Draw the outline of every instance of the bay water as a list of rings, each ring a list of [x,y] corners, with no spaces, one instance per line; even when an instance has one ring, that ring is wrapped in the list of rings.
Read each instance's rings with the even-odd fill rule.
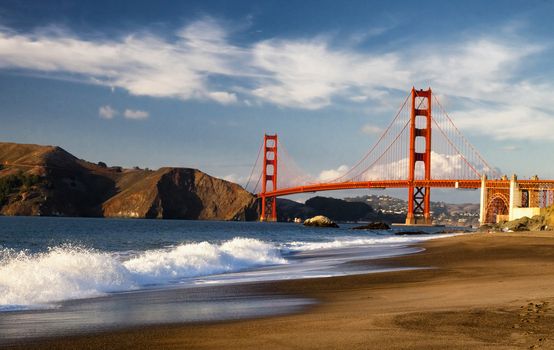
[[[249,292],[248,285],[274,280],[338,276],[392,270],[386,266],[367,264],[348,264],[353,261],[374,259],[418,252],[421,248],[412,247],[412,243],[448,235],[396,235],[400,229],[367,231],[351,229],[355,224],[344,224],[339,228],[315,228],[289,223],[238,222],[37,217],[0,217],[0,343],[36,337],[53,336],[140,325],[221,320],[272,315],[293,312],[316,302],[299,296],[260,295]]]

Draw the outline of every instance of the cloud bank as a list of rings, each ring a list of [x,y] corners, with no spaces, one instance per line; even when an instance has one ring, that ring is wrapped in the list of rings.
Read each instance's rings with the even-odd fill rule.
[[[30,33],[19,33],[0,27],[0,68],[30,70],[56,77],[68,77],[89,83],[121,88],[134,95],[192,100],[211,101],[225,105],[242,103],[245,107],[267,103],[282,107],[316,110],[341,102],[375,107],[399,98],[390,92],[408,91],[411,86],[425,87],[430,84],[435,91],[448,96],[453,101],[463,101],[450,110],[461,128],[503,139],[535,138],[553,140],[554,136],[545,126],[554,126],[554,108],[551,103],[554,98],[554,83],[539,76],[528,76],[521,73],[529,59],[544,54],[547,47],[512,34],[460,38],[449,44],[441,42],[381,51],[362,51],[353,46],[334,47],[330,39],[323,37],[288,39],[273,38],[242,45],[234,44],[230,30],[211,18],[203,18],[187,25],[176,31],[173,36],[163,37],[144,31],[117,38],[86,39],[66,30],[43,29]],[[98,114],[108,120],[115,115],[104,105]],[[138,119],[148,116],[131,110],[124,117]],[[373,133],[369,126],[364,132]]]

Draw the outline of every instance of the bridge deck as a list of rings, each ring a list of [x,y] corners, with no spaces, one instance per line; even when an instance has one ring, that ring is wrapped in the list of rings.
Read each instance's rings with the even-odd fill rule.
[[[275,191],[270,191],[263,193],[259,193],[258,197],[264,196],[267,197],[276,197],[302,193],[308,193],[322,191],[327,191],[357,189],[373,189],[396,188],[408,188],[410,184],[408,180],[385,180],[381,181],[352,181],[333,183],[311,184],[300,186],[279,189]],[[448,188],[469,189],[479,189],[481,186],[481,180],[469,180],[462,179],[458,180],[415,180],[413,184],[416,187]],[[554,190],[554,180],[516,180],[521,189],[538,190]],[[509,188],[510,184],[510,180],[486,180],[486,184],[487,188]]]

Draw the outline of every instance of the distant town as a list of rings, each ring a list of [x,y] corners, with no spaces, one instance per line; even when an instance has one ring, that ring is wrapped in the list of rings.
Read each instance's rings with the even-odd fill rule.
[[[435,223],[440,224],[456,226],[479,226],[479,204],[470,203],[458,204],[454,204],[442,202],[431,202],[431,214]],[[348,197],[344,199],[349,202],[363,202],[371,206],[376,212],[389,215],[398,215],[405,216],[407,212],[407,201],[386,195],[364,195],[366,196]]]

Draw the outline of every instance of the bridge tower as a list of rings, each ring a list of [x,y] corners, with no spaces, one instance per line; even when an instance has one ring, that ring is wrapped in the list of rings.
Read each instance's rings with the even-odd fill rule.
[[[415,224],[431,224],[432,220],[430,213],[430,187],[417,187],[413,185],[417,175],[419,178],[421,175],[416,173],[417,163],[422,162],[424,166],[423,180],[431,180],[431,125],[432,121],[431,117],[432,95],[431,87],[427,90],[417,90],[412,87],[411,100],[410,127],[409,152],[408,175],[409,188],[408,191],[408,210],[406,220],[406,224],[410,225]],[[423,143],[419,140],[424,141],[424,148],[422,150]]]
[[[277,221],[277,213],[276,202],[277,200],[275,196],[269,197],[266,196],[268,181],[271,185],[271,191],[277,191],[277,165],[278,159],[277,155],[278,147],[278,138],[277,134],[272,135],[264,134],[263,152],[264,156],[263,161],[262,187],[261,198],[261,212],[260,221]]]

